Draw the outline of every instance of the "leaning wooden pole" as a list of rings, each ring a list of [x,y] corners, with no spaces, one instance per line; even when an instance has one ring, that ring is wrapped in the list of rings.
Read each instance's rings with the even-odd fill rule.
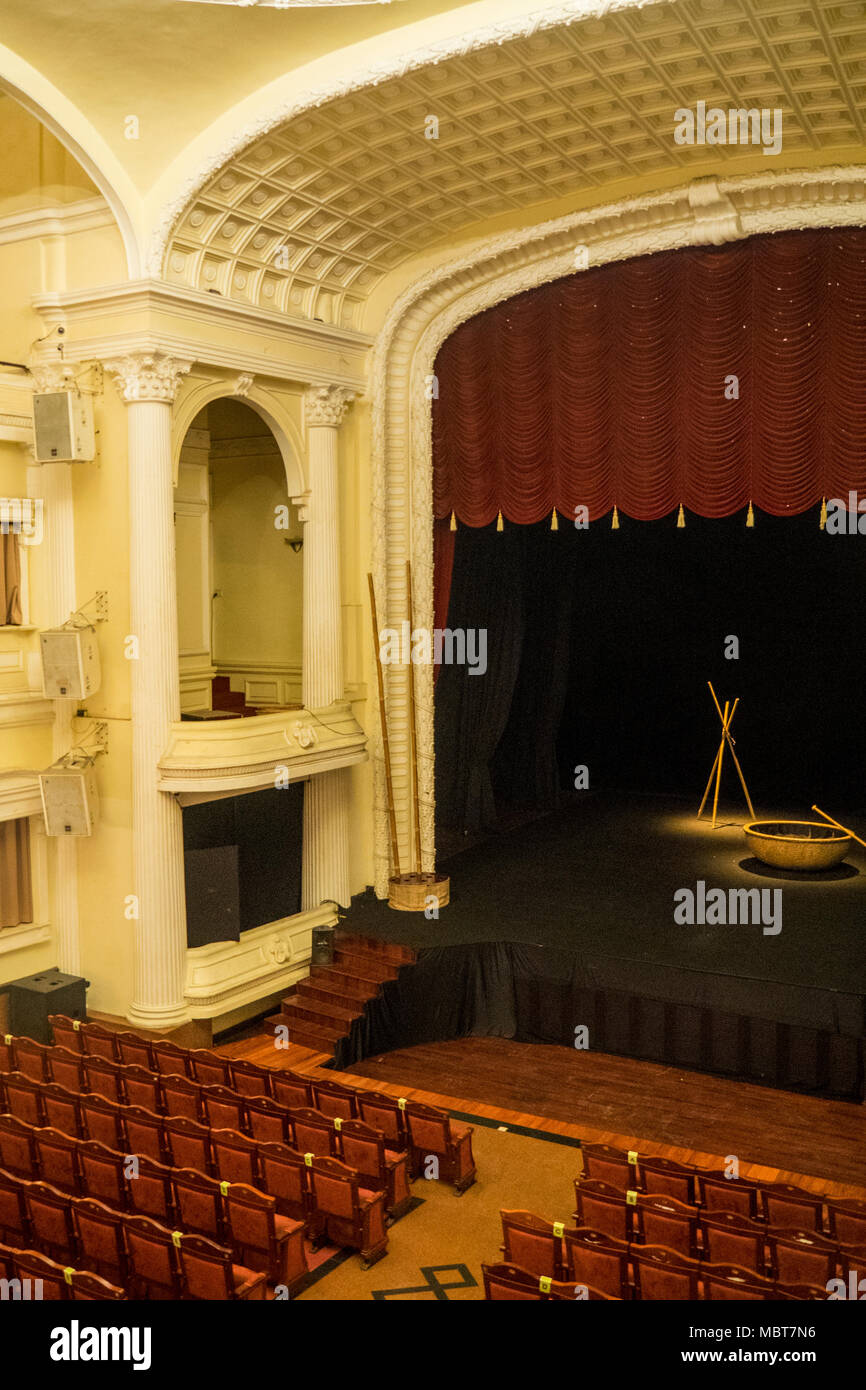
[[[417,756],[416,717],[416,677],[414,661],[410,661],[410,717],[409,721],[410,755],[412,784],[415,856],[413,866],[414,871],[420,873],[422,866],[420,819],[420,804]],[[410,643],[414,625],[411,564],[407,559],[406,566],[407,598],[408,616],[410,628]]]
[[[368,573],[368,577],[373,635],[378,683],[379,706],[385,770],[393,868],[394,875],[400,877],[399,852],[395,811],[387,721],[376,599],[372,574]]]
[[[815,805],[813,805],[811,809],[820,815],[831,825],[848,835],[866,849],[866,842],[857,835],[853,831],[846,827]]]

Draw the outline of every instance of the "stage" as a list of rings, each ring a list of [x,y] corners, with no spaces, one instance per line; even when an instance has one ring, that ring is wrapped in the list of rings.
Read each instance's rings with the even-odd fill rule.
[[[418,962],[384,987],[337,1051],[338,1068],[376,1052],[469,1034],[588,1047],[781,1087],[856,1100],[864,1096],[864,1040],[866,1036],[866,852],[855,846],[842,865],[819,876],[784,876],[752,859],[740,829],[746,815],[727,811],[714,831],[684,799],[586,792],[562,810],[486,840],[440,865],[451,875],[451,902],[436,920],[394,911],[370,894],[355,900],[344,921],[348,930],[418,948]],[[724,889],[726,903],[749,919],[738,924],[707,925],[712,889]],[[807,818],[809,807],[757,807],[758,813]],[[695,897],[695,924],[684,923],[684,889]],[[731,890],[765,889],[761,903],[731,896]]]

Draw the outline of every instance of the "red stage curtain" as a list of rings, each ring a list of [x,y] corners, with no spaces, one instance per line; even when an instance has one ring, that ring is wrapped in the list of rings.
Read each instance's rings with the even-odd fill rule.
[[[443,345],[435,362],[440,394],[433,404],[434,516],[477,527],[489,525],[500,512],[511,523],[536,523],[556,509],[567,525],[582,504],[593,521],[616,507],[631,518],[652,520],[684,507],[704,517],[727,516],[751,503],[772,515],[796,514],[827,498],[866,493],[866,228],[804,231],[757,237],[722,248],[692,248],[599,267],[513,298],[463,324]],[[738,377],[738,399],[726,398],[726,377]]]

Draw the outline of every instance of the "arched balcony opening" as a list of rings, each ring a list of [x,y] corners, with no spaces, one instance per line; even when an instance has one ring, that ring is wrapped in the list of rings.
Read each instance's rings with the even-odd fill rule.
[[[286,472],[278,441],[262,416],[241,400],[219,397],[201,410],[188,431],[181,450],[175,497],[180,703],[183,720],[240,718],[302,707],[303,595],[303,529],[297,510],[288,495]]]

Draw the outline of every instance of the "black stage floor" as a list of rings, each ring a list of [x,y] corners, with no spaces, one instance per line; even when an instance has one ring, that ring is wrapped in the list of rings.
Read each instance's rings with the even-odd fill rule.
[[[674,798],[586,793],[565,809],[467,849],[440,866],[451,875],[451,901],[436,920],[394,911],[370,894],[354,900],[344,926],[361,934],[410,944],[422,951],[419,964],[391,994],[388,1008],[371,1009],[347,1047],[353,1061],[397,1037],[397,1046],[467,1033],[487,1033],[573,1043],[575,1027],[587,1022],[591,1046],[805,1090],[862,1096],[866,997],[866,851],[857,847],[837,869],[808,877],[784,875],[753,860],[742,833],[743,814],[721,816],[718,829],[696,819],[694,805]],[[674,918],[676,891],[696,888],[700,880],[710,889],[765,889],[778,933],[752,921],[741,925],[679,925]],[[759,815],[808,819],[808,808],[758,807]]]

